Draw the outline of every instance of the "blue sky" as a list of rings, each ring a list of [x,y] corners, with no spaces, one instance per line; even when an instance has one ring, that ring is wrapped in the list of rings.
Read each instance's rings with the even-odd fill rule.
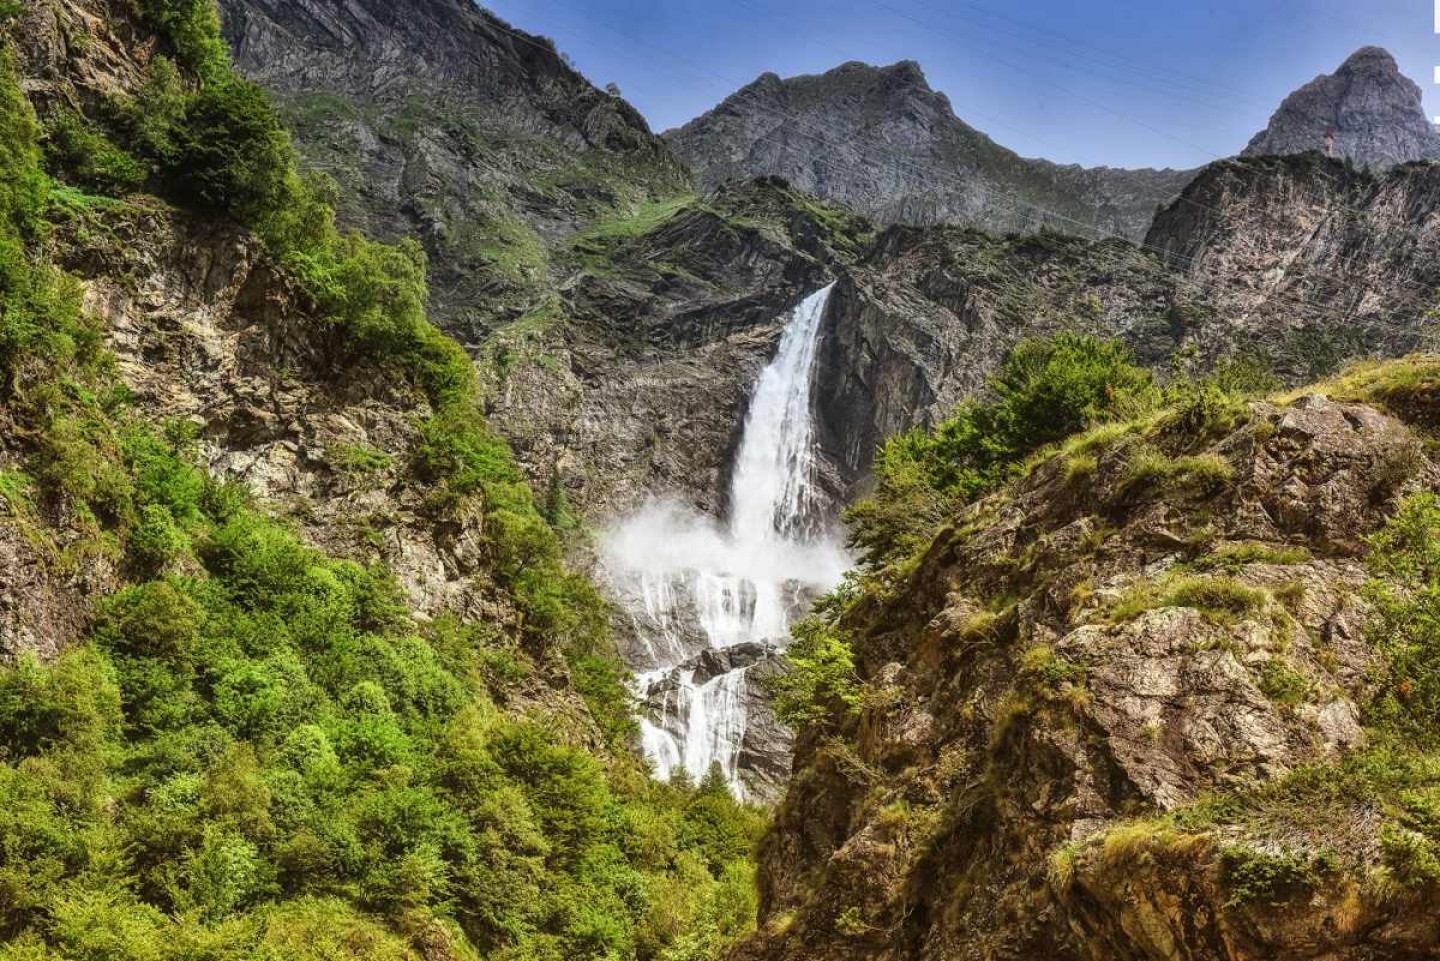
[[[1429,115],[1440,115],[1440,90],[1432,82],[1440,54],[1432,0],[1031,0],[1022,4],[1000,0],[492,0],[483,4],[521,29],[550,36],[597,85],[614,81],[659,131],[685,122],[768,69],[784,76],[824,71],[848,59],[887,64],[904,58],[920,61],[933,87],[948,94],[960,117],[1021,154],[1089,165],[1189,167],[1238,151],[1266,121],[1285,94],[1318,74],[1332,72],[1353,50],[1368,43],[1387,47],[1425,91]]]

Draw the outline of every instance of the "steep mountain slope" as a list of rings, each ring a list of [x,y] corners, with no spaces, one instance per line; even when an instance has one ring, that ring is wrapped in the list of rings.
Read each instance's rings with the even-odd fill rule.
[[[1420,346],[1431,323],[1430,312],[1440,275],[1435,245],[1440,225],[1440,166],[1430,163],[1405,164],[1379,174],[1356,172],[1341,162],[1313,154],[1284,158],[1244,158],[1208,166],[1177,201],[1159,214],[1147,240],[1182,277],[1209,290],[1215,310],[1233,322],[1278,345],[1272,352],[1281,369],[1295,376],[1314,376],[1344,357],[1366,354],[1394,356]]]
[[[1335,157],[1349,159],[1359,166],[1380,170],[1415,160],[1440,160],[1440,137],[1425,114],[1420,86],[1402,74],[1392,55],[1380,47],[1364,47],[1352,54],[1334,74],[1320,76],[1288,96],[1270,120],[1268,127],[1253,138],[1244,151],[1245,155],[1286,155],[1326,149],[1329,133]]]
[[[312,959],[641,958],[674,948],[712,958],[751,922],[749,847],[758,821],[717,784],[669,788],[651,782],[628,749],[634,728],[595,589],[562,565],[557,512],[542,513],[507,447],[480,416],[481,391],[469,356],[426,321],[423,256],[411,243],[391,247],[335,231],[325,200],[299,179],[282,127],[262,92],[232,75],[209,3],[184,0],[76,0],[0,13],[0,631],[0,956],[165,961],[202,957]]]
[[[1209,385],[1182,392],[1174,407],[1099,427],[1031,460],[1017,480],[970,505],[943,511],[914,547],[890,552],[825,605],[799,662],[801,700],[787,709],[805,719],[791,788],[762,851],[762,934],[736,956],[750,960],[995,958],[1106,961],[1429,958],[1439,944],[1437,836],[1428,815],[1437,793],[1431,702],[1437,643],[1425,620],[1434,591],[1433,546],[1440,472],[1425,451],[1437,408],[1434,357],[1375,367],[1294,398],[1240,404]],[[903,500],[867,511],[883,523],[915,524],[916,511]]]
[[[241,70],[276,93],[307,165],[338,177],[340,220],[390,236],[417,235],[431,254],[431,309],[438,323],[469,346],[481,362],[493,421],[511,438],[532,480],[596,520],[631,509],[650,491],[678,494],[713,512],[724,509],[728,459],[754,376],[775,347],[781,315],[825,280],[841,260],[853,259],[868,228],[856,218],[774,184],[743,184],[705,201],[691,193],[681,164],[624,101],[597,90],[567,66],[548,41],[521,33],[466,1],[345,5],[309,0],[224,0],[226,31]]]
[[[467,0],[426,0],[398,5],[378,0],[339,4],[325,0],[224,0],[225,31],[239,69],[275,94],[308,164],[333,176],[339,184],[338,207],[343,221],[386,239],[416,236],[432,258],[432,309],[440,324],[473,345],[499,325],[544,313],[554,305],[547,248],[580,225],[639,203],[678,193],[689,176],[630,105],[597,89],[567,65],[549,40],[516,30]]]
[[[1116,234],[1138,240],[1144,234],[1157,205],[1174,197],[1193,173],[1181,171],[1086,169],[1019,157],[956,117],[947,98],[930,88],[919,65],[908,61],[881,68],[850,62],[822,75],[783,79],[767,73],[706,114],[664,135],[676,152],[690,164],[703,188],[761,175],[781,176],[802,190],[839,202],[884,224],[960,224],[1000,232],[1032,232],[1047,226],[1065,232]]]

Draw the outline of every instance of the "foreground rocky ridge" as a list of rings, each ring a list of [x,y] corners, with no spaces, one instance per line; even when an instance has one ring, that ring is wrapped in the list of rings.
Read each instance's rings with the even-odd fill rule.
[[[1374,800],[1306,802],[1306,784],[1340,781],[1325,771],[1372,743],[1363,721],[1380,661],[1367,635],[1365,543],[1409,492],[1437,490],[1440,474],[1422,442],[1434,420],[1433,357],[1363,373],[1329,388],[1211,418],[1169,414],[1096,430],[1063,446],[1024,478],[953,517],[920,557],[867,577],[836,624],[851,638],[864,691],[853,716],[836,715],[801,737],[791,788],[762,851],[762,935],[738,955],[747,959],[873,958],[1214,959],[1425,958],[1440,944],[1434,885],[1391,894],[1375,878],[1380,826]],[[1215,797],[1252,791],[1269,800],[1253,810]]]

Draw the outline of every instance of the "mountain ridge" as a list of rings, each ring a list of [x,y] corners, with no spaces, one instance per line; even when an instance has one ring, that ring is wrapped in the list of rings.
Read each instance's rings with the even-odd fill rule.
[[[703,188],[754,175],[779,175],[804,190],[846,204],[881,223],[957,223],[1001,231],[1045,228],[1141,238],[1156,205],[1175,196],[1191,171],[1080,167],[1021,157],[956,116],[948,96],[933,89],[917,61],[901,60],[885,67],[850,61],[823,73],[782,78],[769,71],[694,120],[661,134],[693,170]],[[842,162],[813,157],[816,144],[834,152]]]

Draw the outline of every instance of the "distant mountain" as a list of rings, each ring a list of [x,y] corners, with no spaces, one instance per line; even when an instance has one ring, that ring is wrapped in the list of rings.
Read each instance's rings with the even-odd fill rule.
[[[1194,171],[1091,169],[1023,158],[957,118],[946,95],[932,89],[918,63],[903,61],[883,68],[852,61],[822,75],[783,79],[768,72],[706,114],[664,135],[678,154],[689,163],[703,188],[760,175],[781,176],[799,188],[842,203],[883,223],[972,225],[999,232],[1035,230],[1043,226],[1071,233],[1118,234],[1137,240],[1145,235],[1157,206],[1174,198],[1193,176]]]
[[[1352,54],[1334,74],[1317,77],[1285,99],[1265,130],[1253,137],[1244,154],[1291,154],[1326,148],[1327,131],[1333,135],[1335,156],[1353,160],[1358,165],[1381,169],[1409,161],[1440,159],[1440,138],[1425,114],[1420,86],[1402,74],[1392,55],[1381,47],[1367,46]]]

